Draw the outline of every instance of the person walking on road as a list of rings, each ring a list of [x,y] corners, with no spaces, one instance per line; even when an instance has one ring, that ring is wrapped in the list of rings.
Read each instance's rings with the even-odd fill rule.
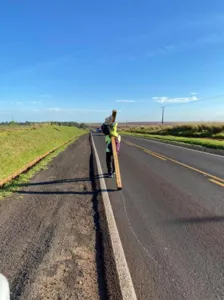
[[[115,137],[116,145],[116,149],[118,153],[120,149],[120,144],[121,138],[117,131],[117,126],[119,125],[115,122],[113,122],[113,120],[112,116],[108,116],[110,117],[106,118],[104,123],[101,128],[104,134],[105,134],[106,150],[106,160],[108,175],[111,179],[115,173],[115,168],[113,156],[112,141],[111,137]]]

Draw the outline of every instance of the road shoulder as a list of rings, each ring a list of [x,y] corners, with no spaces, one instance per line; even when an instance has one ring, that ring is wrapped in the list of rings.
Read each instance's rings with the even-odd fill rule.
[[[99,262],[99,249],[96,226],[97,222],[96,217],[95,193],[92,189],[92,184],[90,171],[91,153],[88,136],[83,136],[75,143],[71,145],[48,165],[48,169],[42,171],[38,174],[25,186],[21,186],[18,192],[1,202],[0,211],[0,256],[1,272],[7,276],[10,282],[12,299],[99,299],[106,295],[102,266]]]

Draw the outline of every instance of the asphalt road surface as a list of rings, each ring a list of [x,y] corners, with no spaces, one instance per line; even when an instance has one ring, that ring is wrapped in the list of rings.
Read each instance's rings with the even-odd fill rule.
[[[75,143],[71,144],[68,148],[49,163],[47,169],[40,172],[27,184],[20,184],[20,190],[9,198],[0,201],[0,271],[10,280],[11,300],[70,300],[99,299],[104,293],[103,284],[101,278],[101,266],[96,261],[98,247],[95,227],[94,198],[90,173],[91,161],[89,139],[87,135],[82,137]]]
[[[183,299],[194,300],[211,300],[224,299],[224,157],[207,154],[157,142],[124,136],[119,157],[123,187],[123,191],[116,191],[115,179],[106,179],[112,206],[131,275],[138,299],[179,300]],[[106,173],[105,156],[105,148],[104,137],[99,134],[93,134],[94,139],[103,169]]]

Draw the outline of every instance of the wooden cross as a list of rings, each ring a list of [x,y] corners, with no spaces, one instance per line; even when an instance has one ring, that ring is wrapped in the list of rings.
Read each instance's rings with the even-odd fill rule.
[[[112,137],[111,140],[112,140],[112,144],[113,156],[115,168],[116,176],[117,189],[120,190],[122,189],[122,184],[120,171],[119,160],[118,158],[116,144],[115,137]],[[116,119],[117,112],[118,111],[114,110],[112,112],[112,119],[113,123],[114,123]]]

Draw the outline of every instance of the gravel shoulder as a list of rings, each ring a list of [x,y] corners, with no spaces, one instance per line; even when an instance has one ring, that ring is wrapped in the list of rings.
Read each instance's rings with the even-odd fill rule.
[[[99,245],[97,227],[96,197],[92,189],[91,172],[91,151],[88,136],[83,136],[71,145],[48,165],[48,169],[42,171],[33,178],[31,182],[20,187],[19,191],[8,198],[0,201],[0,272],[7,276],[10,282],[11,294],[12,299],[34,300],[49,299],[62,300],[71,299],[106,299],[106,293],[102,267],[99,261]]]

